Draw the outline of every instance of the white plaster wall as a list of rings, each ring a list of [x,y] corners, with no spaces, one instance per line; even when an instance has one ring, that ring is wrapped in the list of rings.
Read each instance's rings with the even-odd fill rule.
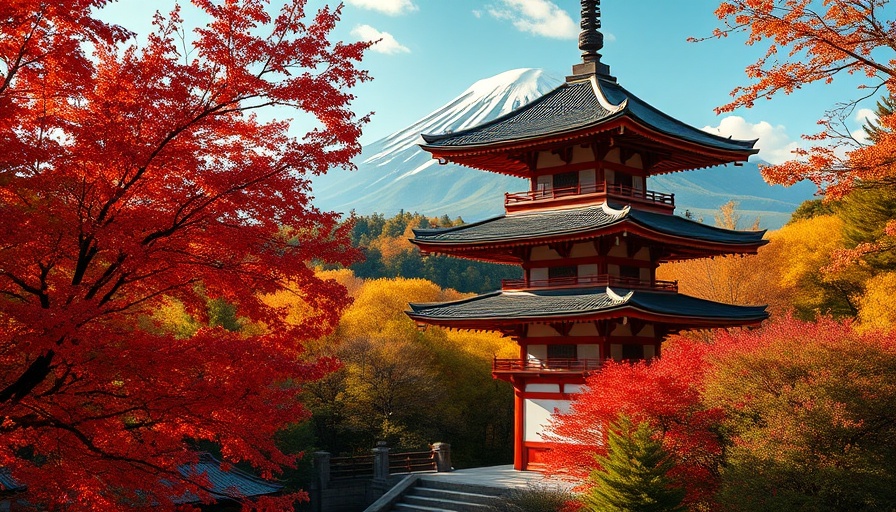
[[[612,359],[618,361],[622,359],[622,344],[610,344],[610,355]]]
[[[579,359],[599,359],[600,354],[599,345],[595,344],[579,344],[577,347],[577,355]]]
[[[558,154],[550,151],[541,151],[538,155],[537,165],[537,169],[542,169],[551,167],[555,167],[565,165],[565,164]]]
[[[527,346],[527,354],[530,359],[535,359],[541,361],[547,359],[547,344],[531,344]]]
[[[626,241],[617,236],[614,238],[614,245],[612,245],[608,253],[609,256],[616,257],[627,257],[627,245]],[[617,245],[615,242],[616,239],[619,239],[619,243]]]
[[[579,172],[579,182],[581,189],[583,193],[590,193],[595,191],[596,174],[594,169],[587,169]]]
[[[573,325],[570,331],[570,335],[579,337],[586,336],[598,336],[599,334],[596,326],[592,323],[577,323]]]
[[[653,324],[646,324],[637,334],[640,336],[650,337],[654,337],[655,335],[655,329]]]
[[[578,266],[578,277],[592,277],[598,275],[598,264],[583,264]]]
[[[655,347],[652,345],[645,345],[644,348],[644,358],[648,360],[654,358],[655,356]]]
[[[583,243],[577,243],[572,246],[571,253],[571,257],[582,257],[595,256],[598,254],[595,248],[593,243],[589,242]]]
[[[544,267],[540,267],[536,268],[530,268],[530,280],[534,281],[541,280],[545,280],[549,279],[549,272],[548,268]]]
[[[629,324],[620,324],[615,325],[614,329],[611,331],[611,335],[616,336],[632,336],[631,328]]]
[[[621,164],[620,157],[620,148],[614,148],[607,153],[604,159],[604,161],[608,162]],[[608,177],[607,181],[609,182],[611,181]]]
[[[544,324],[532,324],[528,327],[527,334],[528,337],[537,337],[558,336],[559,334],[556,330],[549,326]]]
[[[627,166],[632,167],[638,169],[643,169],[643,163],[641,155],[636,153],[628,159],[625,163]]]
[[[570,407],[571,401],[567,400],[554,400],[526,399],[524,402],[524,440],[530,442],[545,442],[542,434],[546,429],[549,423],[550,418],[555,409],[564,413],[569,411]]]
[[[574,147],[572,157],[571,163],[581,163],[586,162],[593,161],[594,157],[593,151],[588,147],[584,147],[580,145]]]
[[[560,259],[560,255],[555,251],[546,246],[537,246],[532,249],[531,260],[551,260]]]

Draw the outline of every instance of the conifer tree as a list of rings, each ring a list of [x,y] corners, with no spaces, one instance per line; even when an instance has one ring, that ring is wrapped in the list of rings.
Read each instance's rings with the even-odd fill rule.
[[[607,454],[596,458],[600,468],[592,472],[591,478],[596,485],[590,494],[584,497],[586,510],[605,512],[676,512],[685,510],[682,504],[685,494],[683,489],[674,485],[668,474],[675,464],[660,442],[654,438],[654,431],[647,422],[640,422],[635,427],[627,416],[621,415],[615,423],[610,426],[607,442]]]

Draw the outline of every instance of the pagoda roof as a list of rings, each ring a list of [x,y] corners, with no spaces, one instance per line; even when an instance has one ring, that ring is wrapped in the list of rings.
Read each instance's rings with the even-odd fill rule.
[[[564,209],[529,211],[503,215],[482,221],[449,228],[433,229],[415,229],[413,242],[426,250],[449,252],[467,249],[481,249],[523,245],[538,245],[550,242],[592,238],[621,231],[630,231],[644,237],[674,244],[693,245],[697,241],[712,251],[753,252],[767,241],[763,240],[764,231],[741,231],[724,229],[700,223],[680,216],[636,210],[629,207],[614,209],[606,203],[596,205]]]
[[[522,292],[498,291],[462,300],[437,303],[411,303],[407,314],[417,322],[461,329],[490,329],[508,325],[561,321],[588,321],[626,316],[681,326],[718,327],[747,325],[758,323],[767,318],[766,306],[742,306],[720,303],[676,293],[621,289],[575,288],[526,291]]]
[[[667,150],[673,146],[681,146],[681,151],[692,154],[686,157],[667,160],[651,172],[655,174],[744,160],[759,150],[753,148],[757,140],[738,140],[711,134],[682,122],[656,109],[607,77],[592,75],[585,78],[565,83],[524,106],[494,120],[462,131],[440,134],[423,134],[423,148],[438,157],[489,170],[497,170],[495,159],[487,166],[482,158],[483,152],[504,151],[509,147],[524,145],[536,146],[540,143],[562,141],[573,144],[578,139],[586,140],[596,133],[615,129],[624,131],[626,125],[642,133],[637,143],[651,145],[657,150]],[[507,160],[501,163],[502,171],[524,176],[528,173],[524,162]]]

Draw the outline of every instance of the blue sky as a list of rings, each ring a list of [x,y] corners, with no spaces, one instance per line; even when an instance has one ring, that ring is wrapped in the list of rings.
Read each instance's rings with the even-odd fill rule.
[[[355,89],[357,113],[375,112],[371,122],[366,128],[361,142],[372,142],[403,128],[454,98],[477,80],[520,67],[542,68],[559,77],[567,75],[580,58],[577,46],[580,0],[345,0],[343,18],[333,37],[341,40],[382,39],[366,56],[363,65],[375,79]],[[719,23],[713,13],[719,0],[603,0],[601,8],[605,45],[602,59],[625,88],[667,113],[697,127],[716,127],[718,133],[739,138],[759,138],[760,157],[775,162],[784,160],[803,134],[817,132],[816,121],[836,102],[857,97],[856,88],[861,83],[857,77],[840,77],[832,84],[805,87],[792,95],[759,102],[755,107],[717,116],[712,109],[727,102],[732,88],[747,83],[744,68],[755,61],[762,49],[745,46],[741,37],[692,43],[687,38],[708,36]],[[106,9],[105,17],[143,35],[149,29],[149,18],[155,9],[167,12],[173,0],[121,0]],[[203,21],[187,8],[184,14],[188,25]],[[325,4],[324,0],[309,0],[310,9]]]

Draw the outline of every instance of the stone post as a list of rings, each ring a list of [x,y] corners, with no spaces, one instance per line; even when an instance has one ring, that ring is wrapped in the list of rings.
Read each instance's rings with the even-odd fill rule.
[[[317,480],[321,489],[327,489],[329,484],[330,476],[330,463],[331,453],[323,451],[319,451],[314,453],[313,466],[317,475]]]
[[[387,446],[385,441],[378,441],[376,447],[371,450],[374,456],[374,483],[385,485],[387,482],[390,474],[389,467],[389,449]]]
[[[448,472],[452,471],[450,445],[449,443],[437,442],[432,445],[432,449],[436,465],[437,472]]]
[[[322,512],[323,508],[324,490],[328,488],[330,477],[330,463],[331,453],[323,451],[319,451],[313,453],[313,466],[315,475],[315,479],[311,482],[310,497],[313,512]]]

